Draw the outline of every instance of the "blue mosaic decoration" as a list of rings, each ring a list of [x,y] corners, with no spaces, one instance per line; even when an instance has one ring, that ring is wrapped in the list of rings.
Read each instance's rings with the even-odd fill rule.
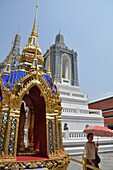
[[[50,152],[54,152],[54,145],[53,140],[54,142],[53,138],[53,134],[52,125],[52,121],[50,119],[48,122],[48,138],[49,148]]]
[[[2,91],[0,86],[0,101],[2,101]]]
[[[6,70],[8,73],[10,70],[10,65],[7,65]]]
[[[6,132],[7,126],[8,117],[8,113],[4,113],[2,117],[2,124],[0,132],[0,150],[1,152],[4,148],[4,144]]]
[[[49,84],[52,90],[52,78],[47,74],[43,74],[44,77]]]
[[[54,93],[58,90],[57,89],[56,85],[53,85],[52,78],[47,74],[43,74],[44,77],[48,83],[53,93]]]
[[[0,95],[0,101],[2,101],[2,95]]]
[[[34,60],[33,62],[33,66],[36,67],[37,67],[37,60]]]
[[[14,146],[15,140],[16,126],[16,122],[17,122],[16,118],[12,118],[11,125],[10,134],[10,138],[8,150],[9,155],[10,153],[14,154]]]
[[[5,88],[6,87],[9,85],[10,86],[10,90],[11,92],[15,84],[16,83],[24,76],[27,74],[27,71],[19,70],[12,71],[14,70],[12,70],[8,76],[8,74],[4,74],[2,77],[2,81]]]
[[[9,79],[9,75],[7,74],[2,76],[2,80],[4,87],[7,87]]]

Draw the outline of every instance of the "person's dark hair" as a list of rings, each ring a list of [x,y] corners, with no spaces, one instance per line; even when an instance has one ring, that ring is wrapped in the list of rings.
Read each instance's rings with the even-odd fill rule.
[[[87,136],[87,140],[91,134],[92,136],[93,134],[93,133],[88,133]]]

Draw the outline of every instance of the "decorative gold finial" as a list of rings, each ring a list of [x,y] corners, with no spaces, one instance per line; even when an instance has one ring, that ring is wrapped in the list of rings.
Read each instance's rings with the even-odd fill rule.
[[[36,2],[36,9],[34,21],[33,28],[30,36],[28,40],[28,42],[24,47],[22,53],[21,57],[20,55],[20,59],[19,62],[22,63],[20,64],[24,66],[26,62],[27,64],[28,62],[30,66],[31,64],[31,70],[32,68],[34,69],[37,67],[34,67],[34,63],[36,65],[37,62],[39,64],[37,65],[42,65],[44,61],[44,58],[41,56],[42,52],[40,46],[39,48],[38,38],[38,34],[36,24],[37,26],[37,15],[38,9],[37,0]],[[27,65],[26,63],[26,69],[29,69],[28,63]],[[39,61],[36,61],[37,60]]]
[[[50,76],[51,78],[51,74],[50,65],[50,42],[49,44],[49,50],[48,61],[48,65],[47,72]]]
[[[23,57],[21,57],[20,58],[20,63],[25,62],[25,61],[28,62],[32,63],[33,61],[34,55],[36,52],[36,45],[37,47],[37,55],[41,55],[42,53],[41,48],[39,46],[38,39],[37,24],[37,20],[38,8],[38,4],[37,0],[36,1],[36,8],[34,22],[32,31],[30,37],[29,36],[28,42],[24,47],[22,54],[23,54]],[[40,58],[39,64],[43,63],[42,58]],[[30,54],[31,52],[31,55],[25,57],[24,56],[28,54],[28,53]]]
[[[37,25],[37,21],[38,9],[38,1],[36,0],[36,9],[35,16],[34,23],[31,35],[33,36],[33,35],[37,37],[38,37],[36,23]]]

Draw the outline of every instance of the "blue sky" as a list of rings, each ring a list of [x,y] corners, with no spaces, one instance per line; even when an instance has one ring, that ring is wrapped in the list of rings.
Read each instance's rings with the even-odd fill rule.
[[[37,26],[39,26],[39,44],[44,54],[49,45],[49,41],[53,45],[56,35],[60,29],[64,37],[65,43],[70,49],[74,49],[78,54],[78,70],[79,82],[81,91],[87,94],[90,101],[105,97],[113,94],[113,75],[112,77],[113,69],[113,0],[38,0],[38,19]],[[20,32],[21,36],[21,51],[27,42],[32,29],[35,13],[35,0],[0,0],[0,62],[6,57],[10,50],[13,37],[14,33]]]

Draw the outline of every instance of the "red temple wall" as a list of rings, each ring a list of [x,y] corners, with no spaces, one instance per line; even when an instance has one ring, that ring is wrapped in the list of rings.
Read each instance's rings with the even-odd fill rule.
[[[113,97],[111,97],[106,99],[95,101],[97,102],[93,102],[88,104],[90,110],[91,109],[95,109],[102,110],[102,114],[104,118],[104,124],[110,126],[108,125],[113,126]]]

